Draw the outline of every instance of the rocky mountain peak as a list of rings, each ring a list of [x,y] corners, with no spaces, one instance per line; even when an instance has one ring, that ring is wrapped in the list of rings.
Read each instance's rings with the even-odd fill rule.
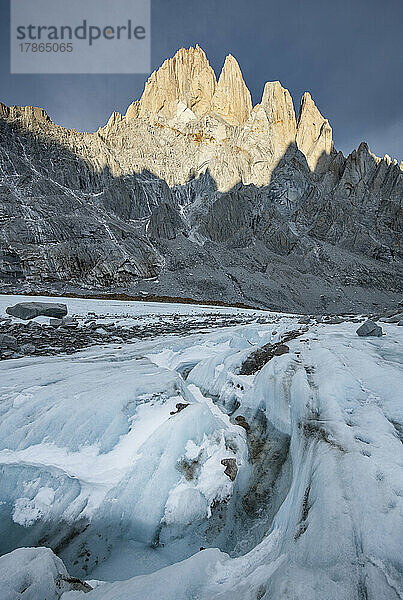
[[[242,124],[249,118],[252,108],[252,102],[250,93],[244,81],[241,70],[237,61],[230,53],[226,58],[220,75],[214,96],[213,96],[211,108],[213,112],[223,117],[229,123],[235,125]]]
[[[125,116],[130,119],[134,119],[137,118],[139,111],[139,100],[132,102],[127,109],[126,114]]]
[[[147,117],[161,115],[169,120],[178,116],[187,110],[192,112],[194,116],[202,116],[209,113],[218,115],[231,125],[239,125],[244,123],[250,115],[252,108],[251,95],[245,83],[238,63],[232,55],[227,55],[218,82],[214,72],[203,50],[197,45],[188,49],[182,48],[171,58],[166,60],[159,69],[152,74],[147,82],[139,104],[138,115]]]
[[[0,118],[11,120],[19,120],[24,126],[29,127],[36,123],[50,123],[51,119],[43,108],[30,106],[11,106],[9,107],[0,102]]]
[[[281,157],[290,145],[295,143],[296,135],[296,121],[293,103],[291,96],[288,90],[283,87],[279,81],[265,83],[261,104],[262,109],[265,111],[267,117],[269,129],[269,136],[271,139],[274,152],[277,157]]]
[[[162,114],[169,119],[176,117],[178,101],[183,103],[197,115],[203,115],[209,110],[216,87],[216,76],[203,50],[197,45],[186,49],[182,48],[171,58],[166,60],[159,69],[152,73],[146,84],[139,106],[139,112],[141,116]]]
[[[301,100],[300,108],[297,123],[296,143],[299,149],[305,156],[309,166],[312,171],[321,169],[325,158],[330,155],[333,149],[332,129],[327,119],[323,117],[314,102],[309,92],[305,92]]]
[[[45,140],[52,140],[86,161],[97,172],[107,168],[114,176],[127,175],[148,170],[172,186],[185,184],[191,179],[208,171],[220,192],[226,192],[239,183],[265,186],[270,184],[275,170],[284,158],[288,159],[298,149],[305,157],[300,156],[302,163],[317,174],[324,173],[335,153],[329,121],[320,113],[308,91],[302,98],[297,121],[290,93],[277,80],[265,84],[261,102],[253,108],[250,94],[237,61],[231,54],[226,57],[218,82],[204,51],[197,45],[188,49],[182,48],[149,77],[142,96],[128,107],[126,114],[113,113],[107,124],[93,134],[68,130],[53,123],[43,109],[32,107],[9,107],[0,104],[0,118],[14,125],[24,128]],[[381,168],[402,168],[387,156],[382,160],[367,153],[369,166],[382,162]],[[340,153],[339,160],[333,163],[333,169],[341,172],[346,158]]]

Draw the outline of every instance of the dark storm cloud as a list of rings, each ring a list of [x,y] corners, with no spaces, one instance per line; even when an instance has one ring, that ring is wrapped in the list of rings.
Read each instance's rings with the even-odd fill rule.
[[[274,1],[268,0],[152,0],[152,68],[158,67],[165,58],[172,56],[179,47],[199,44],[206,52],[218,75],[226,54],[232,53],[238,60],[255,103],[259,102],[265,81],[278,80],[291,91],[297,109],[302,92],[309,90],[322,113],[329,118],[333,128],[336,147],[347,154],[363,140],[367,141],[374,152],[380,156],[386,153],[403,160],[403,123],[401,109],[403,86],[402,69],[403,55],[402,32],[403,0],[305,0]],[[0,99],[7,104],[31,104],[45,107],[55,122],[81,130],[97,130],[115,109],[123,113],[130,102],[140,97],[147,75],[92,76],[80,75],[25,76],[9,74],[8,3],[3,0],[1,11],[1,78]]]

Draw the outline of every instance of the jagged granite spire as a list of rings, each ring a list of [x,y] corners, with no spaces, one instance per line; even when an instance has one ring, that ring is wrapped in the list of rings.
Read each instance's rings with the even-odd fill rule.
[[[231,54],[226,57],[213,98],[212,97],[211,111],[223,117],[228,123],[236,125],[244,123],[249,118],[252,108],[251,95],[245,83],[237,60]]]
[[[197,45],[188,49],[181,48],[172,58],[166,60],[159,69],[152,73],[145,86],[143,94],[140,100],[139,111],[140,116],[161,113],[168,118],[172,118],[176,115],[178,101],[183,103],[197,115],[203,115],[210,109],[211,101],[216,88],[216,79],[215,74],[203,50]]]
[[[283,87],[279,81],[273,82],[266,82],[262,98],[261,105],[267,116],[269,127],[269,135],[272,140],[274,149],[276,156],[281,157],[290,145],[295,143],[296,137],[296,122],[293,102],[289,91]]]
[[[296,142],[299,149],[305,156],[309,166],[312,171],[322,168],[323,159],[330,155],[333,149],[332,129],[327,119],[322,116],[315,104],[309,92],[305,92],[301,100],[300,109],[297,124]]]
[[[178,113],[183,111],[182,106],[192,111],[195,115],[200,116],[209,113],[214,113],[222,117],[227,122],[233,125],[242,124],[248,119],[252,109],[251,95],[243,79],[240,68],[235,58],[231,55],[227,56],[217,84],[216,77],[203,50],[197,45],[186,49],[182,48],[172,58],[165,61],[161,67],[152,74],[146,84],[139,106],[139,115],[162,115],[169,119],[176,117]]]

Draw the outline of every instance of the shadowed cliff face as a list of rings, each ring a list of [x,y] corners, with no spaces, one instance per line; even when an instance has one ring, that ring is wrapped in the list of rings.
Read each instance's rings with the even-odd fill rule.
[[[218,83],[201,48],[179,52],[150,77],[141,100],[131,105],[125,118],[115,112],[107,125],[95,134],[80,133],[55,125],[41,109],[0,106],[0,274],[3,290],[30,288],[52,291],[117,290],[218,300],[309,312],[376,309],[394,302],[402,290],[401,251],[401,201],[403,194],[403,174],[399,165],[388,158],[377,159],[364,143],[347,158],[334,150],[330,125],[319,112],[308,93],[304,95],[297,121],[289,93],[278,82],[266,83],[261,104],[253,108],[239,68],[233,56],[227,59]]]

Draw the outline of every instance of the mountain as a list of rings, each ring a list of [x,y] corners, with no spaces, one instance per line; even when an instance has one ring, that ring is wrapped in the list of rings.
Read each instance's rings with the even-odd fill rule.
[[[218,80],[203,51],[199,46],[180,50],[149,77],[141,99],[132,103],[125,114],[113,113],[107,124],[94,133],[82,133],[55,125],[42,108],[0,106],[0,279],[2,291],[73,292],[77,293],[120,292],[242,303],[281,310],[308,312],[375,311],[396,303],[403,289],[402,252],[401,248],[403,179],[402,166],[387,156],[381,159],[372,154],[364,142],[346,158],[334,148],[331,125],[320,113],[309,93],[304,93],[296,119],[292,98],[279,82],[266,82],[261,102],[254,106],[235,57],[228,55]]]

